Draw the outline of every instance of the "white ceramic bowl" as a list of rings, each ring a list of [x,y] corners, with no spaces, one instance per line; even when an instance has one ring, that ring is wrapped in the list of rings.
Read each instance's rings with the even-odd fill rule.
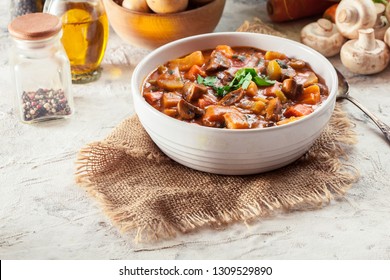
[[[165,154],[174,160],[190,168],[207,172],[229,175],[236,175],[253,174],[268,171],[287,165],[300,157],[308,150],[327,124],[334,109],[338,85],[336,72],[333,66],[324,56],[312,49],[298,42],[278,37],[260,34],[236,32],[227,32],[225,33],[214,33],[199,35],[178,40],[165,45],[155,50],[148,55],[137,65],[132,77],[132,88],[135,110],[143,126],[152,139]],[[160,112],[147,103],[141,94],[142,84],[147,75],[160,65],[165,63],[169,60],[185,55],[196,50],[202,50],[214,48],[220,44],[226,44],[232,46],[248,46],[266,50],[272,50],[284,53],[290,57],[298,58],[310,63],[313,70],[324,78],[329,90],[329,97],[318,109],[308,116],[297,121],[285,125],[266,128],[230,130],[206,127],[187,123],[170,117]]]

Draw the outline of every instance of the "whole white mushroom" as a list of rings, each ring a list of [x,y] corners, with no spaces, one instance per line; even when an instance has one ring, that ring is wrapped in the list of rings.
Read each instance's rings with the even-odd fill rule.
[[[382,71],[388,66],[390,59],[390,52],[388,46],[383,41],[375,39],[374,29],[371,28],[359,30],[359,35],[358,39],[351,40],[345,43],[341,49],[340,55],[341,61],[345,67],[354,73],[361,74],[374,74]]]
[[[338,29],[343,36],[350,39],[354,39],[358,38],[358,30],[363,29],[372,28],[375,24],[377,20],[377,12],[373,0],[342,0],[339,4],[336,10],[335,21]]]
[[[301,31],[301,42],[306,45],[311,47],[327,57],[333,56],[339,53],[342,46],[346,40],[337,29],[336,25],[326,19],[322,18],[314,22],[309,24],[304,27]]]

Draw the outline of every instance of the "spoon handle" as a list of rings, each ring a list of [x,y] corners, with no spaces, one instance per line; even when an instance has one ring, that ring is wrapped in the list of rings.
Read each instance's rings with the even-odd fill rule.
[[[359,102],[354,98],[350,96],[348,96],[344,98],[347,99],[354,104],[368,116],[370,117],[372,121],[376,124],[383,133],[389,142],[390,142],[390,127],[379,119],[373,114],[368,110]]]

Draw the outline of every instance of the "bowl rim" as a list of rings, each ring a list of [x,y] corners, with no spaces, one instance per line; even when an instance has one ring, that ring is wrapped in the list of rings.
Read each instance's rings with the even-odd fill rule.
[[[146,16],[151,17],[164,17],[168,16],[173,18],[178,17],[184,16],[191,13],[205,9],[207,9],[212,5],[216,5],[216,2],[220,1],[221,2],[226,3],[226,0],[214,0],[201,6],[192,9],[179,12],[175,13],[156,13],[152,12],[148,13],[136,11],[125,8],[117,3],[113,0],[105,0],[103,1],[108,1],[113,3],[114,4],[121,10],[129,14],[133,14]]]
[[[185,128],[189,128],[189,125],[192,125],[192,129],[203,131],[212,131],[220,133],[245,133],[258,133],[260,130],[263,133],[270,133],[276,130],[281,130],[299,125],[310,120],[323,112],[325,107],[334,106],[335,104],[338,87],[338,83],[337,74],[335,68],[327,58],[317,51],[297,41],[272,35],[247,32],[212,32],[214,33],[209,33],[191,36],[173,41],[159,47],[152,51],[142,59],[134,69],[131,79],[131,92],[132,96],[139,99],[154,116],[162,118],[173,125]],[[268,127],[263,127],[243,129],[232,129],[209,127],[179,120],[168,116],[151,106],[142,96],[142,86],[146,77],[140,77],[142,81],[139,88],[136,87],[137,82],[135,81],[144,64],[151,60],[157,54],[173,47],[176,47],[189,41],[198,40],[205,40],[210,37],[237,36],[249,36],[247,35],[279,40],[282,42],[287,42],[291,44],[295,44],[306,51],[320,57],[324,64],[322,67],[328,68],[330,72],[332,84],[334,85],[334,88],[330,89],[328,97],[325,101],[321,103],[319,107],[311,114],[300,119],[283,125]],[[135,106],[135,110],[137,113],[137,106]]]

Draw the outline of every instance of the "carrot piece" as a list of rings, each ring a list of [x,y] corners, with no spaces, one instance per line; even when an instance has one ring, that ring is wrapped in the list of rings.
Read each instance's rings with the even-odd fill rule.
[[[281,90],[282,86],[283,85],[279,82],[276,82],[273,86],[269,86],[264,89],[263,93],[265,96],[276,97],[276,92],[277,90]]]
[[[202,109],[206,108],[207,106],[215,104],[216,103],[211,102],[209,99],[205,98],[200,98],[198,101],[198,107]]]
[[[314,105],[320,102],[321,98],[320,93],[320,89],[318,85],[317,84],[313,84],[315,85],[312,85],[303,89],[303,92],[299,100],[300,103]]]
[[[230,129],[244,129],[249,128],[249,124],[244,114],[243,114],[238,111],[234,110],[223,115],[225,122],[226,127]]]
[[[203,125],[211,127],[222,127],[224,123],[224,115],[229,112],[237,110],[230,107],[223,106],[217,105],[211,105],[206,108],[205,113],[202,118]]]
[[[159,91],[154,92],[152,91],[148,92],[145,92],[143,95],[143,96],[148,103],[151,104],[155,102],[160,100],[162,98],[163,94],[163,92]]]
[[[289,21],[312,16],[317,15],[322,13],[330,6],[335,2],[329,1],[307,0],[267,0],[267,11],[268,15],[272,21],[277,22]]]
[[[168,108],[177,106],[177,104],[180,100],[181,98],[182,97],[174,93],[170,92],[165,92],[162,97],[162,104],[164,108]]]
[[[228,58],[232,58],[232,57],[234,54],[234,52],[230,46],[226,45],[218,45],[216,48],[216,50],[222,53]]]
[[[195,81],[199,75],[203,77],[207,76],[206,75],[205,71],[202,70],[200,66],[196,65],[194,65],[184,74],[184,78],[189,79],[187,80]]]
[[[203,119],[207,119],[207,120],[212,122],[216,121],[220,121],[223,120],[223,115],[235,109],[229,107],[217,105],[212,105],[208,107],[207,108],[203,117]]]
[[[325,12],[324,12],[322,17],[329,20],[334,23],[335,23],[335,16],[338,5],[338,3],[334,4],[325,10]]]
[[[308,115],[312,113],[313,111],[314,110],[310,107],[303,104],[298,104],[291,106],[288,108],[286,110],[283,115],[287,118],[296,117],[300,117]]]
[[[210,105],[214,105],[217,104],[218,100],[217,99],[214,95],[207,93],[208,94],[203,94],[203,96],[202,97],[198,99],[198,107],[202,109],[203,109]]]

